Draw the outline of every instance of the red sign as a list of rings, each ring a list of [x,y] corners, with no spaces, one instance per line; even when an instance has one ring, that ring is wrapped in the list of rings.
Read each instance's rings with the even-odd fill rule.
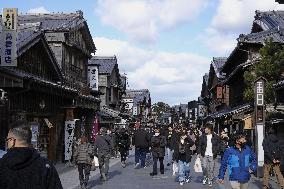
[[[223,90],[221,86],[218,86],[217,89],[217,99],[222,99],[223,97]]]

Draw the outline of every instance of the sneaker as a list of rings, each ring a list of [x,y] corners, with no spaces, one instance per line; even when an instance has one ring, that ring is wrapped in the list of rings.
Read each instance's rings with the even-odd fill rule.
[[[205,185],[207,184],[207,178],[204,178],[202,182],[204,186]]]
[[[179,182],[179,183],[181,186],[184,185],[184,182]]]
[[[211,187],[213,186],[213,183],[210,179],[208,182],[208,186]]]
[[[140,167],[138,166],[141,164],[137,163],[136,163],[134,168],[136,169]]]

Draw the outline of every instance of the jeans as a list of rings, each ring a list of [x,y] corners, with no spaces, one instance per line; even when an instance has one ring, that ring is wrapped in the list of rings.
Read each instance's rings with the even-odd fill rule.
[[[264,186],[268,188],[269,188],[269,176],[270,178],[269,173],[271,168],[273,169],[274,173],[281,189],[282,186],[284,189],[284,181],[283,176],[280,170],[280,164],[264,164],[264,169],[263,186]]]
[[[232,189],[248,189],[248,183],[240,183],[236,181],[230,181],[230,182]]]
[[[135,148],[135,163],[138,164],[139,162],[140,159],[141,161],[141,167],[145,167],[146,152],[146,149],[142,148]]]
[[[204,156],[206,157],[202,157],[202,162],[203,176],[205,180],[205,178],[208,179],[210,181],[212,181],[214,177],[214,171],[215,161],[213,157],[211,156]]]
[[[190,174],[189,176],[190,172],[190,164],[179,160],[178,165],[178,178],[179,182],[185,182],[185,180],[189,178]]]
[[[78,163],[78,167],[79,177],[81,187],[83,185],[87,185],[89,179],[91,167],[91,165],[84,163]]]
[[[160,165],[160,171],[163,175],[164,173],[164,166],[163,162],[164,158],[162,157],[153,157],[153,173],[156,174],[157,174],[157,162],[159,159]]]
[[[108,155],[98,155],[99,164],[100,174],[103,175],[103,174],[106,175],[108,174],[109,168],[110,154]]]
[[[166,162],[167,164],[171,164],[172,160],[173,152],[174,151],[169,148],[166,148]]]

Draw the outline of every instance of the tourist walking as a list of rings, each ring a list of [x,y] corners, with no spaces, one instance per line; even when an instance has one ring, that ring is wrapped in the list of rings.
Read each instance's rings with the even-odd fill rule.
[[[121,157],[121,163],[123,168],[127,167],[125,162],[128,154],[128,152],[130,145],[130,138],[125,128],[122,128],[117,136],[118,143],[118,147]]]
[[[178,163],[178,178],[180,185],[182,185],[186,182],[187,184],[190,180],[190,164],[192,156],[192,152],[190,149],[194,144],[194,143],[190,137],[188,137],[186,133],[181,133],[180,139],[176,146],[174,147],[174,151],[173,160]]]
[[[155,133],[154,135],[151,139],[151,148],[153,159],[153,170],[151,174],[150,172],[150,176],[154,176],[157,175],[157,163],[159,160],[160,164],[160,173],[163,174],[164,174],[164,164],[163,162],[165,154],[166,138],[165,136],[161,135],[160,134],[160,129],[158,128],[155,129]]]
[[[211,123],[207,123],[206,125],[205,123],[205,134],[202,135],[199,141],[198,150],[199,158],[201,155],[202,160],[203,178],[203,183],[204,185],[208,184],[209,186],[213,186],[214,170],[215,165],[215,161],[219,152],[220,152],[220,145],[221,141],[219,137],[219,136],[214,133],[213,132],[213,126]]]
[[[109,163],[111,155],[114,149],[114,145],[111,136],[108,135],[107,132],[106,128],[102,127],[99,132],[99,135],[97,135],[94,145],[95,152],[97,155],[99,162],[99,166],[101,177],[105,182],[107,179],[109,168]]]
[[[168,166],[170,166],[172,164],[173,158],[173,151],[174,153],[172,144],[173,128],[170,126],[169,126],[167,131],[166,134],[166,138],[167,142],[166,147],[166,159],[165,157],[167,165]]]
[[[280,188],[284,189],[284,181],[283,176],[280,169],[281,157],[281,153],[280,142],[278,138],[275,134],[275,130],[272,127],[268,129],[268,134],[265,138],[262,145],[263,145],[264,153],[264,170],[263,185],[263,189],[269,189],[269,179],[270,175],[269,173],[271,169],[272,169],[277,180]]]
[[[142,124],[139,129],[138,128],[134,134],[133,140],[133,144],[135,147],[135,168],[138,168],[139,166],[142,168],[146,167],[145,166],[146,153],[148,148],[149,148],[150,139],[150,135],[148,133],[143,127]],[[141,164],[139,162],[140,160]]]
[[[252,150],[247,144],[246,146],[246,139],[245,135],[241,134],[237,134],[234,138],[235,144],[234,146],[229,148],[226,150],[222,159],[218,177],[221,184],[224,184],[224,178],[226,171],[226,170],[228,166],[229,179],[231,186],[232,189],[248,189],[249,182],[250,178],[250,174],[256,171],[257,165],[256,156]]]
[[[32,135],[30,127],[27,122],[20,120],[10,125],[8,135],[6,140],[6,144],[8,149],[7,152],[0,161],[0,188],[3,189],[61,189],[63,188],[58,174],[55,168],[51,162],[45,158],[40,156],[36,149],[31,148],[31,141]]]
[[[73,156],[75,162],[78,168],[79,175],[80,185],[82,189],[86,189],[89,179],[91,168],[92,163],[92,159],[94,155],[94,151],[92,146],[88,141],[87,137],[83,136],[82,136],[80,141],[82,142],[75,148]]]

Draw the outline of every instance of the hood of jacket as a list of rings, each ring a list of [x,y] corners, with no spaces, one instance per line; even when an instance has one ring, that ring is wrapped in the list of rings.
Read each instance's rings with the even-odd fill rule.
[[[6,166],[10,169],[15,170],[23,169],[23,168],[27,167],[40,157],[39,153],[34,149],[33,148],[23,147],[14,147],[7,151],[7,152],[3,157],[1,160],[3,164],[2,165]]]

